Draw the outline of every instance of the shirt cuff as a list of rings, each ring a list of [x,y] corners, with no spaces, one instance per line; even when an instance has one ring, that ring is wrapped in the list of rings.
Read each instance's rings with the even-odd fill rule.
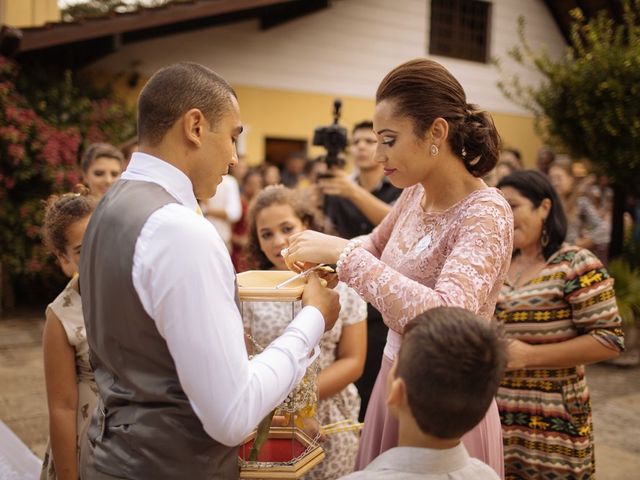
[[[305,337],[308,346],[311,351],[319,342],[324,333],[325,325],[324,319],[321,313],[316,307],[310,306],[305,306],[291,322],[285,331],[292,329],[298,331]]]

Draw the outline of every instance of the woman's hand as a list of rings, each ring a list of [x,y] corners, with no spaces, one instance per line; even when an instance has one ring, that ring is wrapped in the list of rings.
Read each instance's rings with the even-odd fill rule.
[[[291,235],[289,238],[289,243],[285,260],[290,269],[300,271],[299,268],[305,268],[322,263],[332,264],[336,263],[340,254],[349,242],[348,240],[328,235],[318,232],[310,230],[305,231]]]
[[[508,341],[507,350],[507,370],[514,370],[526,368],[530,366],[533,349],[534,347],[531,345],[516,339],[512,339]]]
[[[523,368],[565,368],[594,363],[619,356],[619,350],[612,346],[606,346],[590,334],[583,334],[569,340],[556,343],[531,345],[517,340],[510,340],[507,347],[507,370]]]

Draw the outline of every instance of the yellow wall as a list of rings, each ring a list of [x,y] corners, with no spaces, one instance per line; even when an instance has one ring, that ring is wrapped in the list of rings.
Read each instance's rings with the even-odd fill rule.
[[[333,104],[335,97],[327,95],[263,89],[252,87],[234,86],[239,98],[243,124],[247,126],[246,149],[248,161],[253,164],[262,162],[264,157],[265,137],[297,139],[307,139],[309,143],[308,155],[312,157],[322,154],[323,148],[310,146],[314,129],[319,126],[330,125],[333,121]],[[350,129],[355,123],[371,118],[374,104],[372,100],[343,97],[340,124]]]
[[[247,159],[250,164],[259,164],[264,160],[265,138],[270,137],[293,139],[306,139],[309,143],[308,153],[310,157],[323,154],[322,148],[310,146],[314,129],[318,126],[328,125],[332,122],[333,102],[335,97],[330,95],[307,93],[234,85],[239,98],[242,121],[246,129],[245,147]],[[525,165],[534,167],[537,150],[544,144],[534,131],[533,121],[532,117],[506,114],[494,114],[493,117],[505,146],[518,148],[522,152]],[[342,114],[340,122],[350,130],[353,125],[363,120],[371,119],[375,101],[350,97],[342,97]],[[148,78],[141,78],[135,88],[126,86],[123,79],[116,83],[116,88],[122,98],[134,106],[139,90]],[[106,78],[96,74],[96,78]]]
[[[334,96],[237,86],[235,88],[239,98],[243,123],[248,126],[247,146],[247,157],[251,163],[260,163],[264,156],[264,142],[266,137],[305,138],[311,143],[314,127],[331,124]],[[517,148],[521,151],[526,166],[534,167],[536,154],[543,143],[534,130],[532,117],[504,114],[493,114],[494,120],[505,146]],[[358,122],[372,117],[375,101],[358,98],[343,97],[342,115],[340,123],[349,129]],[[309,153],[311,157],[323,153],[320,147],[310,147]]]
[[[502,140],[503,146],[517,149],[521,152],[524,164],[526,168],[536,168],[537,151],[545,144],[540,137],[535,131],[533,117],[521,115],[505,114],[493,114],[494,121]]]
[[[28,27],[39,26],[49,22],[56,22],[61,20],[60,11],[56,0],[0,0],[0,24],[4,24],[16,27]]]

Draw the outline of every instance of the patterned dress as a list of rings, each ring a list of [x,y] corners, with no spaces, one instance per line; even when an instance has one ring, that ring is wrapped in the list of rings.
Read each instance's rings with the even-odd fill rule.
[[[281,334],[293,317],[300,309],[300,301],[293,305],[289,302],[243,302],[242,311],[245,328],[250,329],[254,341],[264,347]],[[326,456],[324,460],[303,477],[306,480],[328,480],[337,478],[352,472],[358,447],[359,433],[354,431],[327,434],[326,440],[321,444]],[[342,333],[343,326],[355,324],[366,320],[367,314],[366,303],[351,289],[341,282],[334,289],[339,293],[341,308],[339,316],[334,327],[323,335],[320,345],[321,352],[318,358],[320,371],[329,366],[337,359],[337,350]],[[317,416],[321,426],[348,419],[357,422],[360,408],[360,399],[355,385],[351,383],[338,393],[319,402]]]
[[[338,269],[339,277],[381,312],[389,331],[379,374],[367,409],[358,458],[357,468],[362,469],[381,453],[398,445],[398,422],[386,409],[386,376],[400,347],[404,327],[411,319],[428,309],[441,306],[457,306],[475,313],[488,321],[492,320],[496,301],[507,272],[512,251],[513,219],[510,207],[500,192],[493,188],[484,188],[473,192],[443,212],[425,212],[420,204],[425,193],[422,184],[405,189],[392,210],[364,242],[363,248],[355,248]],[[502,438],[497,406],[493,401],[484,419],[462,439],[471,456],[480,459],[501,475],[503,471]]]
[[[592,479],[595,472],[591,407],[583,364],[569,368],[525,369],[506,372],[497,397],[502,426],[507,479],[555,480],[562,479]],[[615,350],[623,350],[623,334],[616,304],[612,279],[594,254],[588,250],[566,245],[550,258],[538,276],[517,289],[505,282],[496,309],[496,318],[504,323],[506,335],[531,344],[547,344],[567,341],[580,335],[590,335],[604,345]]]
[[[59,319],[66,333],[69,343],[75,350],[78,396],[77,425],[77,446],[81,444],[81,438],[86,434],[92,412],[98,401],[98,391],[94,379],[94,375],[89,362],[89,349],[86,336],[81,299],[77,289],[78,277],[75,276],[53,302],[48,306]],[[57,478],[50,444],[45,452],[40,479],[43,480],[53,480]]]

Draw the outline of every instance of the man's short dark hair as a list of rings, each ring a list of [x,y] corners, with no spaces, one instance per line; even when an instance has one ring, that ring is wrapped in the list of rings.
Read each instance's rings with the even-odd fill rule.
[[[191,109],[196,108],[200,110],[211,125],[215,125],[220,116],[230,108],[230,96],[237,97],[231,86],[220,76],[205,66],[196,63],[186,62],[181,62],[164,67],[155,73],[141,91],[138,101],[138,135],[141,142],[157,145],[168,131],[181,116]]]
[[[364,129],[369,130],[373,130],[373,125],[372,121],[368,120],[364,120],[356,124],[355,125],[352,130],[352,134],[356,132],[358,130]]]
[[[485,415],[497,391],[506,361],[506,353],[504,341],[498,333],[495,325],[468,311],[457,307],[438,307],[422,313],[408,323],[405,329],[403,342],[399,354],[396,375],[405,381],[409,407],[419,427],[424,433],[443,439],[458,438],[478,424]]]

